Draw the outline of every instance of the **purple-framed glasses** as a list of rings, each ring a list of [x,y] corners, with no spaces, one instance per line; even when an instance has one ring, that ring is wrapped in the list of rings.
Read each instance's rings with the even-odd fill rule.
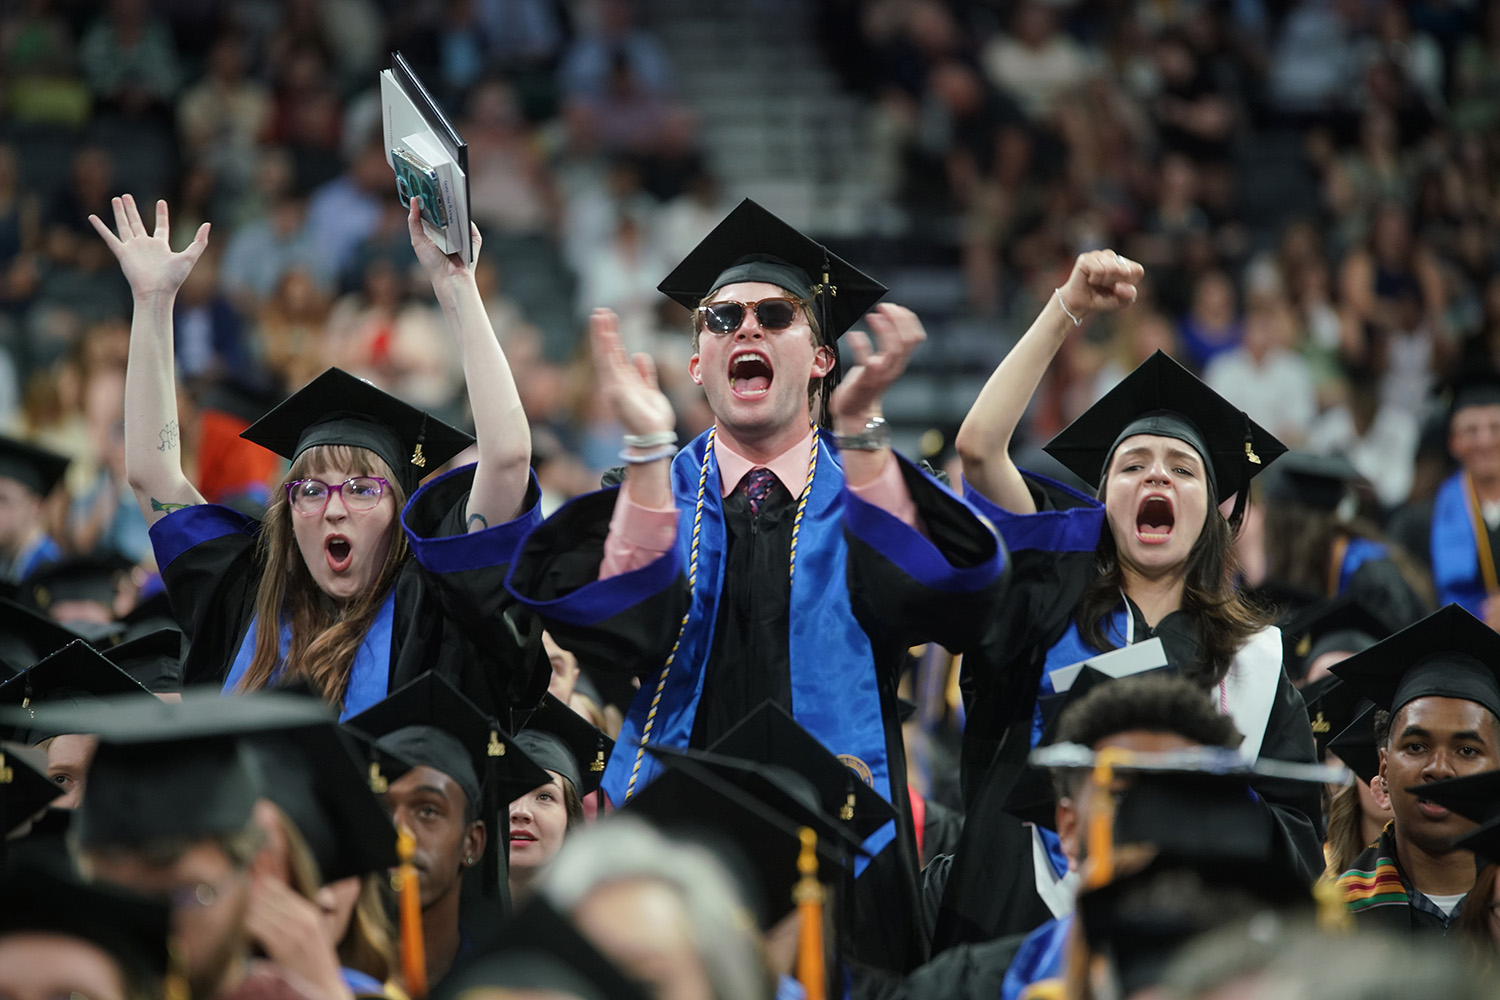
[[[330,484],[317,479],[303,479],[284,484],[290,506],[299,514],[309,516],[322,514],[334,493],[340,493],[347,508],[352,511],[363,512],[374,509],[379,503],[385,491],[390,485],[385,478],[358,475],[338,484]]]

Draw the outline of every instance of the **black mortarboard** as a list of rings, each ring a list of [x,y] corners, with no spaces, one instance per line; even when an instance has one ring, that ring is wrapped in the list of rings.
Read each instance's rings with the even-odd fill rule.
[[[1448,605],[1431,615],[1332,667],[1333,672],[1372,700],[1376,705],[1394,713],[1416,698],[1431,696],[1455,698],[1477,702],[1500,718],[1500,635],[1456,603]]]
[[[292,820],[310,849],[325,884],[358,875],[386,870],[397,865],[396,831],[385,809],[369,788],[361,763],[350,745],[354,738],[331,723],[254,738],[248,742],[264,777],[264,794]]]
[[[509,921],[495,948],[468,963],[443,981],[435,995],[436,1000],[466,1000],[471,996],[491,996],[494,989],[535,990],[550,996],[557,994],[582,1000],[646,1000],[649,994],[596,949],[571,922],[546,903],[540,895],[535,897]]]
[[[889,806],[884,819],[870,809],[847,824],[824,812],[814,782],[788,768],[693,750],[649,749],[665,766],[663,773],[631,799],[623,810],[646,817],[665,831],[697,840],[718,851],[740,879],[748,899],[753,901],[763,929],[771,926],[792,910],[800,845],[799,828],[808,827],[816,833],[820,882],[836,884],[864,838],[890,818]]]
[[[1474,830],[1454,840],[1453,845],[1455,849],[1472,851],[1484,861],[1491,864],[1500,864],[1500,817],[1482,823]]]
[[[120,575],[132,566],[130,560],[117,554],[89,556],[65,559],[42,566],[23,582],[23,592],[36,608],[47,614],[56,603],[66,601],[88,601],[101,604],[113,611]]]
[[[261,794],[260,784],[243,744],[246,737],[322,723],[331,718],[331,709],[316,699],[269,691],[225,698],[217,692],[186,692],[177,703],[130,695],[109,696],[94,703],[74,706],[35,706],[35,724],[62,732],[98,734],[101,742],[90,767],[88,790],[74,820],[76,837],[81,845],[135,845],[170,837],[198,837],[238,831],[249,821],[254,804]],[[0,705],[0,724],[20,721],[33,725],[29,709]]]
[[[0,598],[0,666],[10,673],[17,673],[58,649],[79,638],[77,634],[55,621],[24,605]]]
[[[1248,481],[1286,451],[1285,445],[1169,356],[1157,351],[1046,445],[1044,450],[1093,487],[1099,487],[1110,459],[1121,442],[1132,435],[1149,434],[1173,438],[1189,444],[1204,459],[1217,503],[1241,491]]]
[[[1334,511],[1358,484],[1366,480],[1343,455],[1319,455],[1303,452],[1290,452],[1280,458],[1266,477],[1264,498],[1267,503],[1284,503],[1297,504],[1323,511]]]
[[[172,692],[181,690],[184,634],[176,628],[161,628],[129,639],[103,651],[106,658],[152,692]]]
[[[824,815],[838,817],[861,841],[894,816],[891,806],[798,722],[786,709],[771,701],[765,701],[726,732],[708,748],[714,754],[786,768],[802,776],[812,785]]]
[[[25,761],[26,748],[0,744],[0,853],[3,853],[3,842],[6,836],[44,809],[48,804],[63,794],[63,790],[48,778],[43,761],[41,770]]]
[[[51,493],[63,476],[70,462],[69,458],[10,437],[0,435],[0,477],[15,480],[38,496],[45,497]]]
[[[159,980],[169,969],[170,910],[166,904],[100,884],[85,884],[72,873],[44,863],[10,867],[0,878],[0,898],[6,902],[0,909],[0,937],[13,933],[46,932],[89,941],[111,955],[137,988],[126,995],[161,996]]]
[[[0,685],[0,704],[20,706],[31,712],[43,705],[62,706],[95,703],[103,696],[135,694],[150,697],[150,691],[81,639],[76,639]],[[16,726],[0,725],[0,735],[32,744],[70,730],[56,730],[33,723]]]
[[[1334,652],[1359,653],[1390,635],[1390,628],[1382,622],[1354,595],[1347,594],[1336,599],[1322,601],[1300,611],[1283,626],[1284,658],[1289,674],[1295,679],[1305,676],[1312,664],[1325,653]]]
[[[1363,694],[1335,676],[1325,676],[1304,687],[1301,692],[1320,759],[1331,740],[1343,732],[1370,702]]]
[[[1488,365],[1463,371],[1448,382],[1443,391],[1450,418],[1462,409],[1479,406],[1500,405],[1500,373]]]
[[[342,445],[364,448],[375,453],[388,464],[409,497],[424,477],[474,442],[472,436],[340,369],[330,368],[269,412],[243,432],[240,436],[292,461],[306,449],[321,445]]]
[[[747,282],[765,282],[779,286],[798,298],[817,302],[824,343],[832,343],[857,322],[886,293],[887,288],[751,200],[746,198],[709,233],[659,285],[657,289],[688,309],[694,310],[703,298],[725,285]]]
[[[1333,754],[1349,768],[1363,783],[1368,784],[1379,772],[1379,753],[1374,728],[1374,718],[1377,708],[1373,703],[1366,700],[1344,728],[1326,742],[1326,752]]]
[[[428,766],[448,776],[461,788],[474,812],[485,822],[488,832],[482,861],[485,891],[498,890],[500,853],[503,849],[502,805],[551,780],[544,770],[529,758],[500,726],[446,679],[430,670],[346,722],[349,727],[371,738],[376,749],[389,751],[416,766]],[[392,771],[390,777],[399,778],[406,771]]]
[[[561,774],[569,779],[580,796],[587,795],[598,789],[605,767],[614,747],[614,741],[582,716],[550,694],[546,694],[540,706],[528,716],[522,728],[516,732],[514,740],[534,762],[543,768]]]
[[[1477,823],[1483,824],[1500,817],[1500,770],[1491,770],[1438,780],[1411,787],[1406,790]]]

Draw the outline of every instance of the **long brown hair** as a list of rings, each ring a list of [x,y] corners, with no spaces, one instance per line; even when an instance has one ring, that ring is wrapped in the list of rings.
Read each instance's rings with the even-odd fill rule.
[[[1387,538],[1374,524],[1362,518],[1341,519],[1337,514],[1313,509],[1305,505],[1280,502],[1267,505],[1264,533],[1268,575],[1310,593],[1325,594],[1329,589],[1334,543],[1341,537],[1350,539],[1363,538],[1386,546],[1386,556],[1394,563],[1402,578],[1427,608],[1435,605],[1435,597],[1430,580],[1404,549]]]
[[[339,959],[345,967],[362,972],[384,983],[396,974],[396,936],[387,900],[390,879],[379,873],[369,873],[361,878],[361,890],[343,940],[336,943]]]
[[[1336,880],[1346,872],[1368,845],[1363,834],[1363,812],[1358,784],[1348,784],[1340,787],[1330,798],[1327,813],[1327,836],[1325,844],[1325,880]]]
[[[305,678],[329,703],[342,704],[353,659],[409,552],[398,514],[407,499],[391,468],[370,450],[346,445],[323,445],[310,448],[295,459],[285,481],[304,479],[313,468],[337,468],[387,479],[397,512],[393,537],[375,586],[343,607],[335,606],[317,586],[298,548],[291,520],[293,514],[284,489],[274,489],[263,526],[257,556],[262,568],[256,599],[257,633],[253,657],[239,688],[244,692],[264,688],[281,663],[279,622],[290,618],[291,641],[285,663],[287,674]]]
[[[1479,869],[1474,884],[1465,897],[1458,915],[1454,921],[1453,930],[1463,943],[1472,949],[1484,966],[1493,968],[1497,958],[1497,946],[1491,931],[1490,903],[1493,897],[1496,879],[1500,869],[1490,862]]]
[[[1230,526],[1216,508],[1210,504],[1204,526],[1188,555],[1181,609],[1193,619],[1201,656],[1195,663],[1180,665],[1182,675],[1209,688],[1225,678],[1236,654],[1247,640],[1272,621],[1270,615],[1246,601],[1231,584],[1236,566]],[[1115,649],[1114,643],[1105,633],[1104,622],[1119,604],[1123,579],[1112,529],[1103,532],[1095,555],[1097,573],[1088,585],[1074,615],[1082,639],[1097,650]],[[1099,499],[1104,500],[1104,490],[1101,485]]]

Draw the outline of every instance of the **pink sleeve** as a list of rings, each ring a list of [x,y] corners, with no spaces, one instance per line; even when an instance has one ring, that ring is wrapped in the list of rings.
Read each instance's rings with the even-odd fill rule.
[[[614,509],[605,541],[599,576],[601,580],[638,569],[657,559],[675,543],[679,511],[675,507],[661,510],[645,507],[633,501],[622,487]]]
[[[915,504],[902,476],[898,461],[891,455],[887,460],[883,469],[875,479],[861,486],[849,485],[849,489],[863,502],[880,508],[910,527],[927,535],[919,520]]]

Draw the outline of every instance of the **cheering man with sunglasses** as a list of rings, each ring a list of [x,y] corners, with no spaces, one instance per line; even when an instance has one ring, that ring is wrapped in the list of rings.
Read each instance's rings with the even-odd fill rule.
[[[895,808],[896,817],[869,838],[856,865],[853,959],[899,973],[920,962],[925,946],[915,929],[917,865],[895,691],[910,645],[932,640],[956,650],[973,644],[999,595],[1005,564],[1004,548],[985,522],[941,484],[892,453],[880,399],[925,335],[913,312],[887,303],[868,317],[879,347],[861,332],[849,335],[858,364],[834,391],[839,361],[833,342],[885,293],[885,288],[748,199],[732,212],[659,287],[695,313],[690,376],[704,388],[715,426],[678,450],[673,410],[647,356],[626,357],[613,314],[600,309],[592,318],[593,351],[601,388],[626,432],[620,487],[572,501],[528,536],[508,582],[515,595],[540,613],[554,637],[589,669],[634,675],[640,684],[605,776],[604,789],[616,807],[627,804],[660,770],[652,748],[708,747],[767,699],[781,705]]]

